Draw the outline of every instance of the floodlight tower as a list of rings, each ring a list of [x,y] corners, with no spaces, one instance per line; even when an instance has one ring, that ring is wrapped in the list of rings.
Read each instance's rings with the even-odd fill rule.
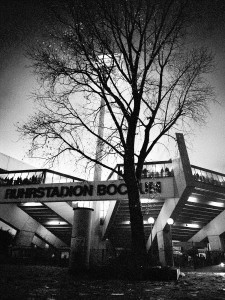
[[[92,252],[96,252],[96,255],[100,251],[106,247],[105,243],[101,241],[100,219],[100,215],[101,201],[93,201],[93,210],[94,208],[92,223],[92,242],[91,249],[92,247]],[[103,144],[102,140],[104,136],[104,130],[105,108],[105,102],[103,98],[101,98],[100,105],[99,119],[98,130],[98,136],[96,146],[96,156],[95,154],[96,161],[101,161],[103,156]],[[108,68],[112,67],[112,57],[109,55],[100,55],[97,59],[96,65],[100,71],[105,72]],[[94,174],[94,181],[101,181],[102,173],[102,167],[99,163],[95,163]],[[92,253],[91,258],[93,265],[96,261],[95,257],[95,253]]]

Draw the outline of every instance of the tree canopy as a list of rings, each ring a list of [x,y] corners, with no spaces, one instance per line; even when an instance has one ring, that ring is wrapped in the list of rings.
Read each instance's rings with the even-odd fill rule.
[[[188,1],[155,1],[139,0],[119,1],[93,0],[91,1],[64,1],[60,3],[49,1],[52,22],[48,27],[48,34],[30,49],[29,55],[33,62],[33,66],[42,86],[36,96],[40,109],[21,129],[24,135],[32,138],[32,150],[48,150],[44,154],[45,158],[53,160],[62,153],[67,151],[75,153],[76,158],[84,158],[89,162],[95,162],[95,150],[93,146],[93,138],[100,139],[104,149],[97,161],[108,169],[113,169],[104,159],[109,156],[118,158],[123,162],[127,152],[132,153],[138,165],[137,169],[139,174],[146,158],[163,135],[173,133],[173,128],[189,119],[197,121],[203,119],[207,108],[208,101],[212,95],[210,87],[203,76],[212,68],[212,56],[206,49],[189,49],[185,44],[188,22],[186,9]],[[104,136],[99,136],[98,127],[101,99],[104,100],[105,112]]]

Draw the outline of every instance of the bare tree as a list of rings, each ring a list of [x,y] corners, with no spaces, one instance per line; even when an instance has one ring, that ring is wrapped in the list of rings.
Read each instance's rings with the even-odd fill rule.
[[[123,177],[128,189],[131,229],[133,250],[140,263],[145,256],[146,250],[139,189],[143,164],[155,145],[166,135],[173,136],[175,126],[179,126],[189,120],[200,121],[204,119],[208,101],[212,99],[212,91],[204,77],[212,68],[212,58],[206,49],[189,49],[185,39],[188,32],[187,1],[177,0],[114,0],[67,0],[58,4],[54,1],[50,4],[51,18],[55,21],[48,25],[49,35],[29,50],[29,55],[33,62],[33,66],[41,84],[41,88],[36,95],[36,100],[40,106],[36,113],[19,129],[25,137],[31,138],[31,149],[33,153],[39,150],[45,151],[42,155],[52,161],[66,152],[74,153],[75,159],[83,158],[89,163],[96,163],[109,170],[113,170],[110,158],[115,157],[124,163]],[[101,110],[100,102],[104,105],[105,114],[104,136],[98,134],[98,117]],[[96,161],[94,141],[99,140],[104,149]]]

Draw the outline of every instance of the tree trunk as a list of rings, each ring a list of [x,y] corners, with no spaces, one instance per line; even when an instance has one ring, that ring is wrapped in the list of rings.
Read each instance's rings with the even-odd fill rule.
[[[133,253],[135,256],[135,262],[137,267],[143,267],[146,262],[146,258],[147,254],[146,250],[146,246],[144,230],[143,219],[141,208],[140,196],[139,189],[139,183],[135,175],[134,167],[132,168],[131,164],[124,166],[124,178],[127,186],[128,194],[129,205],[130,217],[131,232],[132,246]]]

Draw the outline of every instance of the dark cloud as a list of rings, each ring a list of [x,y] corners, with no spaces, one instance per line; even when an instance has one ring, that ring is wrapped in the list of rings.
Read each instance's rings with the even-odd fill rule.
[[[44,18],[45,10],[42,1],[28,0],[1,0],[0,5],[0,37],[1,45],[0,51],[6,52],[13,48],[21,47],[28,41],[34,37],[37,33],[41,31],[44,23],[45,17]]]

